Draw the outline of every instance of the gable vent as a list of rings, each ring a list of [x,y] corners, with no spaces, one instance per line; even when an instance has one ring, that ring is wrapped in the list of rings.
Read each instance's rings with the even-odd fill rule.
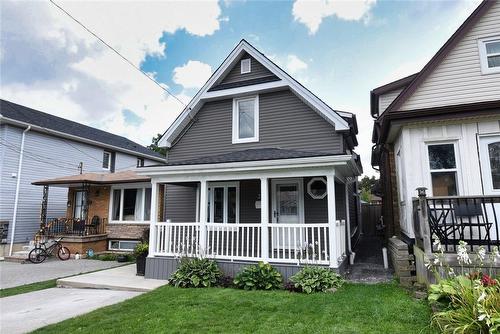
[[[241,74],[250,73],[251,71],[251,59],[247,58],[249,59],[242,59],[241,62]]]

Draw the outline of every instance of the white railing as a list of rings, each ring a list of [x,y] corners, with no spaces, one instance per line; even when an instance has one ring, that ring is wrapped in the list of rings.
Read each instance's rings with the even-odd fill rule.
[[[226,259],[261,260],[261,224],[222,224],[212,223],[207,225],[207,242],[206,255],[213,258]]]
[[[156,223],[155,228],[155,247],[151,255],[162,256],[172,256],[181,257],[204,256],[218,259],[264,261],[280,263],[338,265],[346,254],[346,224],[344,220],[336,221],[335,228],[336,241],[332,250],[336,254],[330,255],[330,224],[268,224],[268,240],[262,240],[262,224],[222,224],[206,223],[205,245],[200,245],[200,234],[201,228],[200,223]],[[263,254],[262,250],[267,241],[269,254]]]
[[[329,264],[329,245],[328,224],[270,224],[270,238],[271,244],[269,257],[270,261],[280,262],[284,262],[316,264]]]

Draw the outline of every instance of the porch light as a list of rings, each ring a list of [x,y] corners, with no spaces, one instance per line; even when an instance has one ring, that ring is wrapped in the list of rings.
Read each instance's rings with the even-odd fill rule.
[[[70,208],[71,206],[71,202],[69,199],[67,202],[67,207]]]
[[[425,187],[419,187],[417,188],[416,188],[419,197],[426,197],[426,192],[427,188]]]

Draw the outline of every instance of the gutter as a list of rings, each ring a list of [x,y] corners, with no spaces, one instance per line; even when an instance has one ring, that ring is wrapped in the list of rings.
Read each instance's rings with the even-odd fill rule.
[[[19,198],[20,184],[22,168],[23,159],[24,151],[25,137],[27,132],[31,130],[31,124],[22,132],[21,146],[19,156],[18,170],[17,175],[17,179],[15,197],[13,213],[12,224],[12,230],[10,238],[9,256],[12,256],[13,245],[14,241],[16,224],[17,220],[17,213]]]

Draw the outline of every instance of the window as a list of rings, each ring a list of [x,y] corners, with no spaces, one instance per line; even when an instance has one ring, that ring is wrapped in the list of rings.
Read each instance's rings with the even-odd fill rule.
[[[140,241],[134,240],[109,240],[108,248],[109,250],[126,251],[133,251],[135,247],[139,242]]]
[[[248,98],[233,99],[233,143],[238,143],[257,142],[259,139],[259,101],[258,96]]]
[[[146,187],[144,188],[133,188],[113,189],[111,212],[111,220],[115,222],[141,222],[150,220],[151,198],[151,188]]]
[[[242,59],[241,62],[241,74],[251,73],[251,59],[247,58],[249,59]]]
[[[137,167],[144,167],[144,159],[142,158],[137,158]]]
[[[433,196],[454,196],[458,194],[457,189],[457,170],[455,154],[455,145],[451,143],[449,144],[434,144],[428,145],[428,150],[431,180]]]
[[[75,192],[74,201],[74,207],[73,218],[76,219],[83,219],[83,204],[85,200],[85,192],[83,191],[77,191]]]
[[[108,170],[112,169],[111,168],[111,153],[106,151],[103,152],[102,168]]]
[[[496,190],[500,190],[500,142],[496,142],[488,144],[488,151],[490,166],[491,175],[492,183],[492,188]]]
[[[315,177],[310,180],[307,185],[307,191],[309,195],[310,196],[314,199],[322,199],[326,197],[327,193],[327,185],[325,179],[320,177]]]
[[[481,65],[481,69],[483,74],[500,73],[500,36],[484,39],[479,40],[479,49]]]
[[[209,185],[208,192],[208,204],[207,208],[208,212],[208,222],[219,223],[239,223],[239,183],[214,183]]]

